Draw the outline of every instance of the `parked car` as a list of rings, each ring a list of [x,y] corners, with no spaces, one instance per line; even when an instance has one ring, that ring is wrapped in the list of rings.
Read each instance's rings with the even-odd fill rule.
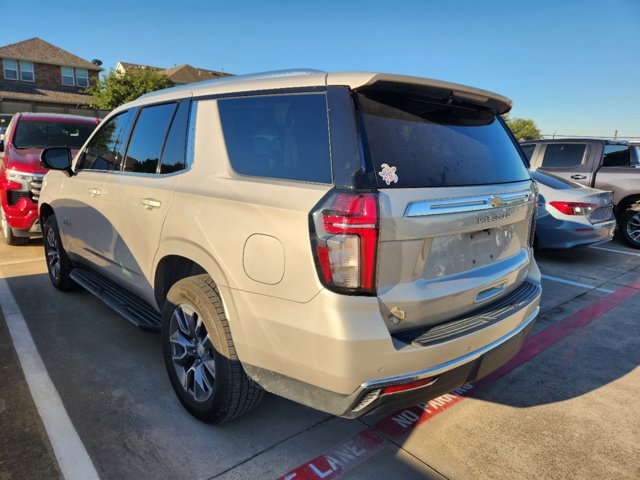
[[[547,248],[560,249],[591,245],[608,242],[613,238],[616,227],[616,222],[612,206],[612,193],[586,187],[576,182],[546,172],[534,171],[531,177],[538,183],[539,195],[539,205],[536,226],[535,246],[539,248]]]
[[[625,141],[596,139],[569,138],[571,139],[550,139],[522,142],[522,147],[530,161],[532,168],[546,171],[596,189],[613,192],[614,212],[621,232],[626,241],[634,248],[640,248],[640,167],[640,151]]]
[[[9,123],[13,115],[11,114],[0,114],[0,141],[4,139],[5,133]]]
[[[265,390],[332,414],[351,418],[425,401],[488,374],[516,354],[535,321],[540,297],[540,275],[531,251],[536,190],[516,143],[500,117],[512,104],[505,97],[478,89],[428,79],[375,73],[329,73],[314,71],[289,71],[234,77],[183,86],[148,94],[111,112],[73,160],[68,149],[46,149],[41,159],[52,170],[46,175],[39,204],[50,280],[61,291],[79,283],[142,329],[160,330],[167,372],[179,400],[196,418],[214,423],[234,418],[256,405]]]
[[[8,125],[5,139],[0,141],[0,218],[4,241],[10,245],[20,245],[28,242],[30,237],[41,235],[37,206],[42,180],[46,171],[41,166],[39,160],[43,147],[68,147],[76,153],[99,122],[96,118],[54,114],[16,113]]]

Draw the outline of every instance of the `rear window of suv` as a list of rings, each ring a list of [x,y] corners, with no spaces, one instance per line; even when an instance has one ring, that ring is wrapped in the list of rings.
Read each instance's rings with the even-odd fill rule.
[[[227,150],[232,167],[238,173],[252,176],[273,178],[320,183],[332,183],[326,95],[322,93],[301,93],[297,94],[246,97],[218,100],[218,107]]]
[[[364,124],[369,154],[375,170],[377,185],[382,188],[441,187],[503,183],[526,180],[531,178],[517,147],[500,120],[491,112],[463,106],[456,107],[447,105],[432,98],[382,91],[358,93],[358,101]]]

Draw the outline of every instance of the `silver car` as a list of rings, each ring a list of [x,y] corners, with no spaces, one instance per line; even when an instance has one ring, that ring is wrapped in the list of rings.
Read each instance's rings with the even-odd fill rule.
[[[560,249],[591,245],[610,241],[614,236],[616,224],[612,206],[612,193],[587,187],[580,184],[546,172],[534,171],[531,177],[538,183],[539,193],[539,205],[535,240],[537,248],[556,248]]]

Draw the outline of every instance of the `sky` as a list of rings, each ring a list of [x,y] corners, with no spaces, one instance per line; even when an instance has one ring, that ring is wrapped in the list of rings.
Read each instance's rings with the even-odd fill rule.
[[[378,71],[428,77],[465,84],[498,92],[514,100],[513,117],[534,119],[544,134],[601,136],[640,137],[640,0],[579,1],[457,0],[390,1],[362,0],[267,1],[123,0],[92,1],[0,0],[0,46],[37,36],[85,59],[100,59],[107,70],[121,61],[166,67],[188,63],[194,66],[239,74],[301,67],[332,71]]]

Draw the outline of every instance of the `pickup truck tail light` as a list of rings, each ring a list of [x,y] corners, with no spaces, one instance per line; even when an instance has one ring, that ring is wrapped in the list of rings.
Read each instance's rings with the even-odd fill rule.
[[[332,190],[319,203],[310,214],[310,227],[313,252],[320,279],[325,286],[331,290],[341,293],[368,295],[376,295],[376,270],[379,230],[378,200],[376,193],[363,193]]]
[[[573,202],[553,201],[548,203],[550,205],[562,213],[566,215],[570,215],[585,216],[590,214],[594,210],[600,207],[600,205],[595,203]]]

